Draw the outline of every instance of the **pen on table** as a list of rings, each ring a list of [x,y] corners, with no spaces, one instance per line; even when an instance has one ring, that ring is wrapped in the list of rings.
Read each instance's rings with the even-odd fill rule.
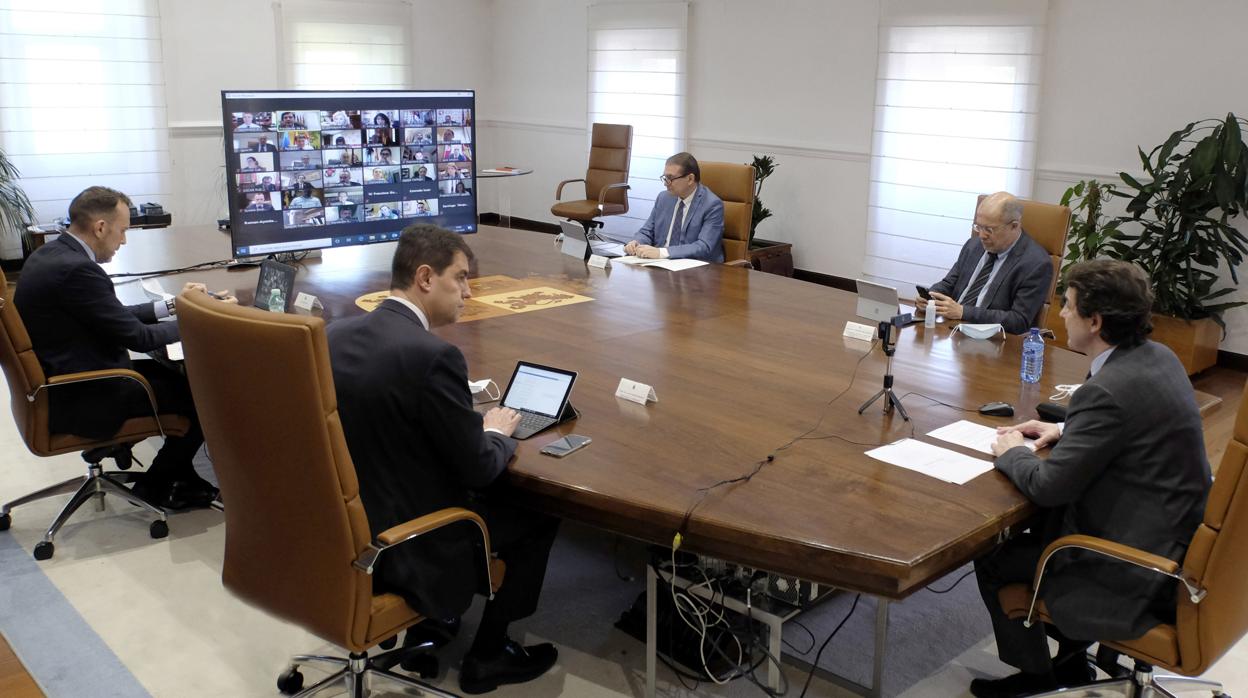
[[[210,291],[207,291],[208,295],[216,299],[220,300],[224,300],[227,298],[227,294],[214,292]]]

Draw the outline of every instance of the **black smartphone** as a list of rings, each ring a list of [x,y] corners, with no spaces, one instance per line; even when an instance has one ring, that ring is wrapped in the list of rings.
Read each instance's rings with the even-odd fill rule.
[[[925,300],[929,300],[931,299],[928,287],[916,285],[916,290],[919,297]]]
[[[593,441],[590,437],[572,434],[570,434],[545,445],[540,452],[543,454],[561,458],[587,445]]]

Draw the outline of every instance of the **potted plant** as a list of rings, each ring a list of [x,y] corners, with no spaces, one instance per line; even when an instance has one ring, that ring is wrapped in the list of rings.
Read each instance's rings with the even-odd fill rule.
[[[1246,303],[1223,300],[1236,286],[1215,289],[1219,268],[1225,263],[1234,284],[1238,283],[1236,268],[1248,251],[1248,240],[1230,222],[1248,207],[1248,146],[1243,141],[1242,128],[1247,122],[1230,113],[1223,119],[1208,119],[1187,124],[1149,152],[1138,150],[1143,170],[1150,179],[1142,181],[1125,172],[1118,173],[1124,187],[1082,181],[1067,191],[1062,203],[1076,202],[1063,271],[1076,261],[1103,255],[1134,262],[1150,276],[1154,298],[1154,338],[1172,348],[1190,373],[1200,372],[1216,363],[1217,346],[1225,329],[1224,312]],[[1106,195],[1128,199],[1125,215],[1105,220],[1100,207]]]
[[[764,180],[773,174],[777,165],[773,157],[768,155],[754,155],[752,164],[754,169],[754,197],[749,242],[749,256],[751,264],[755,269],[787,276],[793,276],[792,244],[756,238],[756,229],[760,223],[773,215],[770,209],[763,205],[760,198]]]
[[[0,249],[12,246],[19,250],[17,257],[20,257],[21,242],[27,240],[26,231],[27,226],[35,221],[36,214],[30,201],[19,185],[20,173],[1,149],[0,151]]]

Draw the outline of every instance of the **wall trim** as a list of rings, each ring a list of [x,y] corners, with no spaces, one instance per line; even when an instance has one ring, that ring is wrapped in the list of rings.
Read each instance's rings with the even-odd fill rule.
[[[870,161],[870,153],[866,151],[842,150],[806,144],[786,144],[747,142],[739,140],[710,139],[705,138],[689,138],[690,146],[714,148],[752,153],[761,152],[766,154],[836,160],[848,162],[866,163]]]
[[[208,121],[181,121],[167,123],[170,137],[219,137],[223,135],[223,126],[220,122]]]
[[[1095,179],[1102,182],[1120,182],[1117,172],[1094,171],[1091,167],[1068,166],[1061,169],[1036,168],[1035,173],[1035,179],[1069,184],[1081,180],[1088,180]]]
[[[481,120],[480,125],[492,128],[538,132],[583,137],[588,133],[586,128],[564,124],[529,122],[514,120]]]

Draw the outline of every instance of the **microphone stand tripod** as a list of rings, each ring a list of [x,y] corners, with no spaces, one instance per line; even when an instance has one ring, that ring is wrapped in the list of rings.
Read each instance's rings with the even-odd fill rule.
[[[880,398],[885,398],[884,413],[891,414],[894,406],[905,421],[911,421],[901,401],[893,390],[892,360],[895,353],[895,341],[892,334],[895,323],[901,321],[901,315],[886,321],[880,321],[878,325],[878,334],[882,342],[884,352],[887,357],[882,389],[862,405],[857,412],[861,415],[869,407]]]

